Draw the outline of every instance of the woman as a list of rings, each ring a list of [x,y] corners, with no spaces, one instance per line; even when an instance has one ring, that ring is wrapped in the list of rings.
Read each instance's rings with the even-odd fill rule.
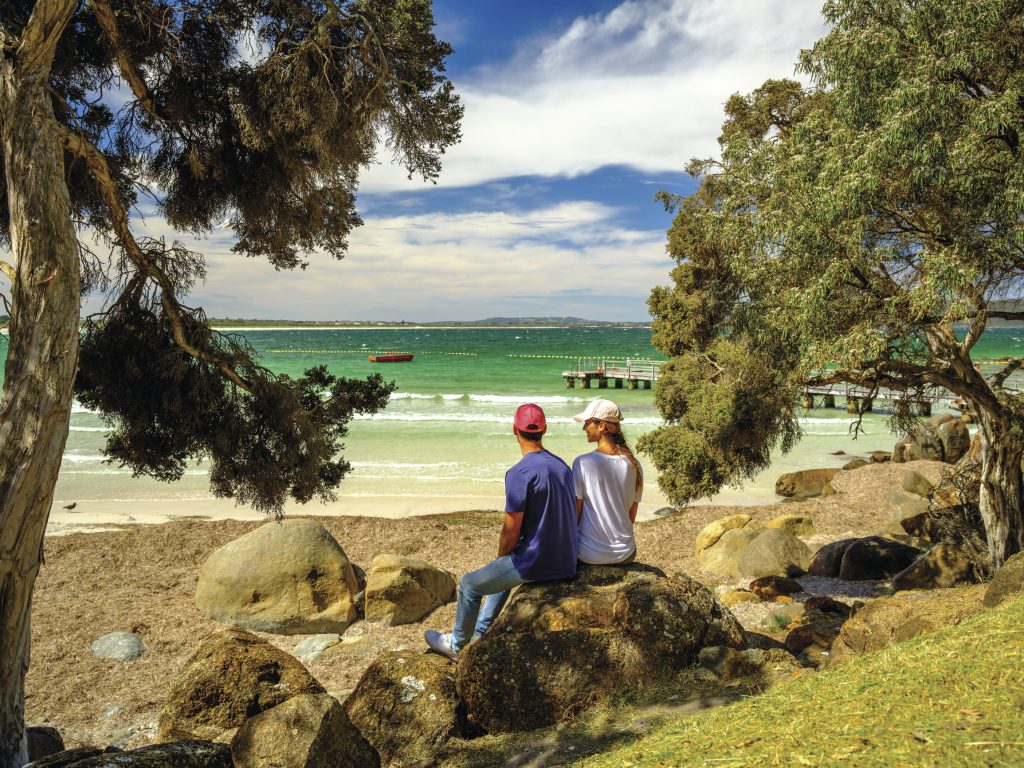
[[[636,551],[633,527],[642,495],[643,477],[640,464],[630,449],[621,430],[622,415],[616,404],[604,399],[596,399],[590,403],[584,412],[573,417],[575,421],[582,422],[588,441],[597,444],[596,449],[575,459],[572,469],[576,492],[576,505],[579,524],[577,535],[579,561],[584,563],[605,565],[629,563],[635,561]]]

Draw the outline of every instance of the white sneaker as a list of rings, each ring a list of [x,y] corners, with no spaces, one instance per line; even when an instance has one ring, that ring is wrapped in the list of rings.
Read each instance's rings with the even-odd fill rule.
[[[458,661],[458,651],[454,650],[451,645],[451,634],[443,634],[433,630],[428,630],[424,632],[424,637],[428,646],[431,650],[448,658],[456,662]]]

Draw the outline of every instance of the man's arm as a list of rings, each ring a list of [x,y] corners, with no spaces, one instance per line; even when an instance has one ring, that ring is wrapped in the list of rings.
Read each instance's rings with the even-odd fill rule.
[[[499,538],[498,558],[507,555],[514,550],[519,541],[524,514],[521,512],[506,512],[504,518],[502,529]]]
[[[584,502],[584,500],[580,498],[576,498],[575,502],[576,506],[577,519],[578,523],[581,520]]]

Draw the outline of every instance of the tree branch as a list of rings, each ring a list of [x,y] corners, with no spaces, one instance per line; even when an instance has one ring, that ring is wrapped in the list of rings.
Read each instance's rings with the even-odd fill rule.
[[[55,55],[58,42],[77,8],[77,0],[37,0],[23,32],[16,53],[17,68],[20,76],[26,78],[47,73]]]
[[[10,279],[12,283],[16,280],[16,269],[10,264],[4,261],[0,260],[0,272],[2,272]]]
[[[990,378],[990,383],[993,388],[1002,388],[1007,378],[1013,373],[1024,365],[1024,358],[1017,358],[1012,360],[1001,370]]]
[[[1015,320],[1019,321],[1024,320],[1024,312],[1019,312],[995,310],[988,310],[987,314],[989,318],[996,318],[1008,320]]]
[[[130,87],[138,102],[150,116],[156,119],[160,119],[156,105],[143,78],[130,59],[121,39],[114,12],[106,0],[90,0],[90,4],[100,26],[109,40],[116,53],[120,71]]]
[[[962,353],[968,353],[979,340],[987,325],[989,314],[983,298],[975,291],[970,291],[976,308],[975,313],[971,318],[969,329],[964,339],[960,344],[960,349]]]
[[[178,347],[195,358],[214,365],[225,377],[244,390],[251,391],[251,386],[223,359],[190,343],[186,336],[181,304],[177,300],[173,283],[165,272],[141,248],[130,230],[127,213],[118,196],[116,183],[103,153],[80,135],[59,124],[54,124],[64,147],[84,161],[98,185],[103,199],[109,210],[113,227],[121,246],[128,257],[139,269],[161,289],[161,304],[171,326],[173,338]]]

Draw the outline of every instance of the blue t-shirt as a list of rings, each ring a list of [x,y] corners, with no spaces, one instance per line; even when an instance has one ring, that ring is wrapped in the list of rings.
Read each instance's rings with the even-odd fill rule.
[[[577,558],[577,522],[574,484],[571,471],[562,459],[544,450],[528,453],[506,473],[506,512],[523,512],[523,518],[519,542],[511,553],[512,562],[522,579],[530,581],[538,581],[568,578],[575,575]]]

